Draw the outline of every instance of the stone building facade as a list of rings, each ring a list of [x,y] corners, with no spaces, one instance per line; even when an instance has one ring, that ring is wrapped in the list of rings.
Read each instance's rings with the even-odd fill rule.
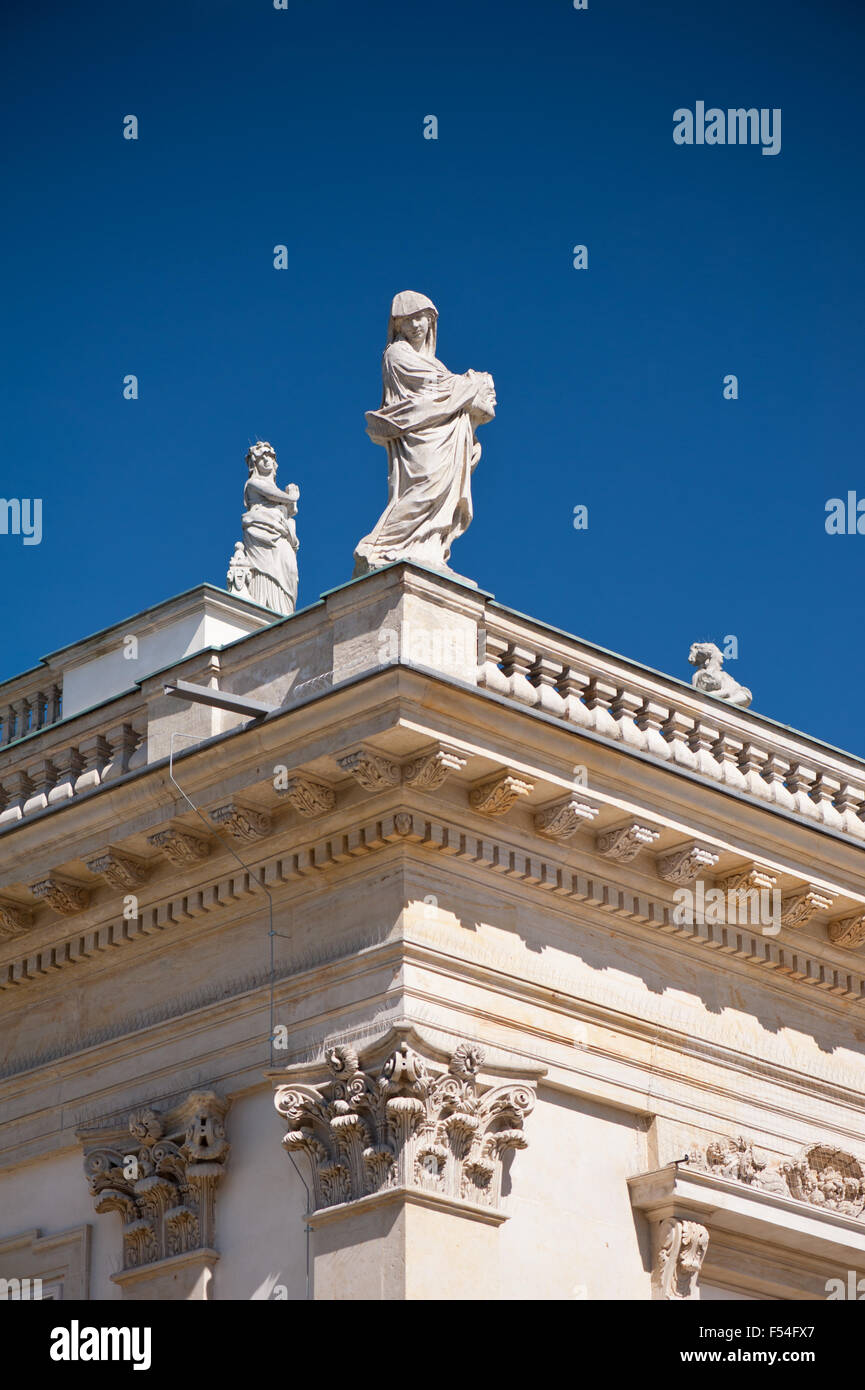
[[[203,587],[63,651],[0,688],[0,991],[4,1045],[0,1091],[0,1280],[42,1280],[43,1295],[63,1299],[825,1299],[830,1281],[865,1272],[865,1033],[865,763],[810,738],[507,609],[472,585],[401,562],[331,591],[318,603],[278,622],[242,597]]]

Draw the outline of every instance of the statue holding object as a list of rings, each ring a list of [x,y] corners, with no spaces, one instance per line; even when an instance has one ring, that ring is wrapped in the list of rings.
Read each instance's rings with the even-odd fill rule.
[[[494,418],[496,402],[493,379],[489,374],[472,371],[454,376],[436,356],[438,310],[429,298],[411,290],[396,295],[391,306],[386,347],[382,359],[383,393],[381,408],[366,413],[367,434],[388,451],[388,504],[372,532],[359,542],[355,552],[355,577],[398,560],[412,560],[427,567],[453,574],[447,563],[453,541],[466,530],[472,518],[471,475],[481,455],[475,429]]]
[[[291,483],[284,492],[276,483],[277,461],[275,451],[269,443],[262,441],[252,446],[246,456],[249,476],[244,489],[243,540],[237,542],[230,562],[227,579],[228,590],[284,616],[295,612],[298,584],[297,550],[299,546],[294,519],[299,498],[299,487]]]

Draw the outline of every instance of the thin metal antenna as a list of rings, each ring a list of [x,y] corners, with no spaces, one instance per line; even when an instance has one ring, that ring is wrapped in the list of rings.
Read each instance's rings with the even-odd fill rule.
[[[273,901],[271,893],[260,876],[251,866],[244,862],[234,848],[207,820],[180,785],[173,773],[174,749],[174,738],[186,737],[195,741],[200,741],[196,736],[172,730],[170,741],[169,778],[183,798],[203,823],[210,835],[215,835],[262,890],[268,899],[269,913],[269,984],[270,988],[269,1009],[270,1030],[269,1045],[269,1066],[274,1067],[273,1047],[274,1039],[275,977],[275,960],[273,912]]]
[[[286,1153],[290,1160],[305,1189],[307,1198],[307,1217],[305,1225],[306,1239],[306,1300],[310,1299],[311,1295],[310,1282],[310,1237],[311,1229],[308,1218],[312,1203],[312,1195],[310,1189],[298,1167],[290,1150],[286,1149]]]

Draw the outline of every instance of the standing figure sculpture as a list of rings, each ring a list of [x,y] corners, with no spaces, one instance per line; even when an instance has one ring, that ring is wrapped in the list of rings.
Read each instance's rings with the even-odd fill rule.
[[[427,567],[452,573],[447,563],[453,541],[466,530],[472,518],[471,475],[482,453],[475,433],[478,426],[494,418],[496,401],[492,376],[474,371],[454,376],[436,356],[438,310],[429,298],[415,291],[398,293],[392,303],[382,367],[383,393],[381,408],[366,413],[367,434],[388,451],[388,505],[371,533],[360,541],[355,552],[355,577],[398,560],[412,560]]]
[[[702,692],[711,694],[733,705],[745,708],[751,706],[752,692],[723,670],[723,653],[713,642],[692,643],[689,655],[689,662],[698,668],[692,678],[692,685]]]
[[[259,442],[251,447],[246,456],[249,477],[244,487],[243,541],[236,544],[228,570],[227,589],[285,616],[295,611],[298,583],[297,551],[299,545],[294,521],[300,489],[293,483],[284,491],[277,486],[275,479],[277,464],[275,452],[268,442]]]

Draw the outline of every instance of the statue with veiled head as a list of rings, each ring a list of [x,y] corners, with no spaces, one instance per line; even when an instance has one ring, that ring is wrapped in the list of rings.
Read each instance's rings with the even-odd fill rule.
[[[472,518],[471,475],[482,453],[475,434],[478,426],[494,418],[496,402],[493,379],[489,374],[471,371],[454,376],[436,356],[438,310],[429,298],[412,290],[397,294],[392,303],[382,367],[383,395],[380,409],[366,413],[367,434],[388,453],[388,504],[371,533],[360,541],[355,552],[355,577],[398,560],[412,560],[427,567],[452,573],[447,563],[453,541],[466,530]]]

